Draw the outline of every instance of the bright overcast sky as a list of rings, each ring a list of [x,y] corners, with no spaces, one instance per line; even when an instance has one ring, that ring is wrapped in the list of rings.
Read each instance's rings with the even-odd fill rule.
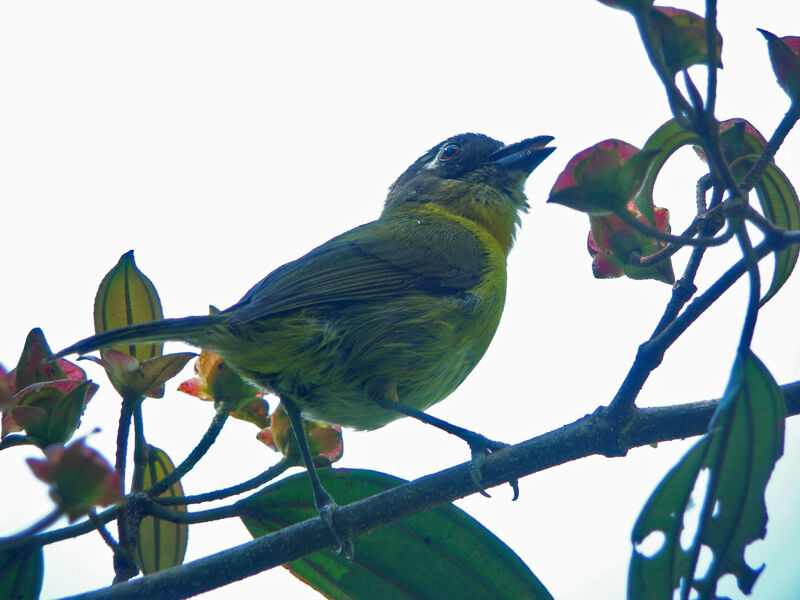
[[[610,400],[663,309],[671,289],[662,283],[593,280],[586,248],[587,217],[544,202],[555,178],[573,154],[604,138],[620,138],[639,146],[670,114],[629,16],[589,0],[566,2],[33,2],[0,4],[0,180],[3,274],[0,363],[14,367],[29,329],[42,326],[51,346],[58,349],[92,332],[92,305],[97,284],[123,253],[133,248],[138,266],[156,283],[167,317],[206,313],[208,305],[229,306],[266,273],[341,232],[378,216],[387,186],[427,148],[455,133],[477,130],[507,142],[541,134],[554,135],[558,149],[532,176],[526,188],[532,205],[510,259],[508,301],[501,327],[483,362],[457,391],[432,413],[496,439],[515,443],[573,421]],[[491,499],[474,496],[458,503],[513,548],[558,599],[618,599],[624,596],[632,524],[654,486],[689,446],[686,442],[634,450],[624,459],[590,458],[523,479],[520,500],[512,505],[508,487],[496,488]],[[768,137],[789,106],[775,82],[757,26],[781,35],[800,34],[800,9],[794,1],[721,2],[719,22],[724,42],[717,115],[747,118]],[[675,344],[642,393],[640,405],[663,405],[719,397],[727,382],[744,308],[746,287],[740,284]],[[800,495],[800,426],[795,421],[787,428],[787,451],[768,488],[769,536],[746,554],[754,565],[773,557],[755,590],[755,598],[788,599],[800,588],[797,499]],[[343,466],[374,469],[411,479],[467,460],[465,444],[407,419],[373,433],[346,432]],[[188,494],[241,482],[277,460],[247,424],[232,423],[200,467],[184,480]],[[761,313],[754,348],[781,384],[800,379],[797,276]],[[111,558],[97,535],[46,548],[45,599],[109,584]],[[211,406],[175,392],[145,403],[146,437],[178,461],[184,458],[212,418]],[[0,502],[0,536],[30,524],[52,508],[43,484],[31,478],[22,460],[32,451],[14,448],[0,455],[5,491]],[[665,173],[656,202],[669,208],[678,231],[692,218],[695,181],[704,168],[689,149]],[[203,596],[319,598],[280,568]],[[119,400],[105,384],[86,411],[82,432],[101,427],[89,442],[111,460]],[[241,524],[191,527],[188,560],[248,539]],[[712,251],[697,283],[706,287],[735,257],[735,251]],[[800,180],[798,131],[776,157],[791,179]],[[89,377],[106,384],[101,369],[88,365]],[[680,3],[702,13],[703,1]],[[689,252],[675,257],[679,274]]]

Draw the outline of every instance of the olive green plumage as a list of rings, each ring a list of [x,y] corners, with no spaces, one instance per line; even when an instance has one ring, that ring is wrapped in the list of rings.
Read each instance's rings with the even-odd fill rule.
[[[504,306],[506,283],[506,257],[512,245],[520,213],[528,208],[522,188],[529,174],[553,149],[544,146],[553,138],[543,136],[507,146],[480,134],[461,134],[435,146],[416,161],[392,184],[380,218],[335,237],[297,260],[283,265],[254,286],[237,304],[215,315],[170,319],[113,330],[86,339],[59,353],[86,352],[122,342],[178,340],[213,350],[242,375],[270,391],[293,400],[308,418],[361,429],[375,429],[403,415],[379,405],[392,400],[422,410],[450,395],[483,356],[497,328]]]

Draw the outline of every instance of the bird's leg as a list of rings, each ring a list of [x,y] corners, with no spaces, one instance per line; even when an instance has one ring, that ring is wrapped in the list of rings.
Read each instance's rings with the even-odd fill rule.
[[[488,454],[509,446],[505,443],[491,440],[480,434],[457,426],[419,410],[396,402],[386,401],[382,402],[385,407],[438,428],[463,440],[469,445],[472,455],[470,470],[470,476],[482,495],[489,497],[481,483],[481,469]],[[519,495],[518,481],[514,479],[509,482],[513,490],[513,500],[517,499]]]
[[[335,549],[337,553],[341,553],[348,558],[352,558],[354,549],[351,539],[340,539],[333,527],[333,514],[338,506],[332,497],[324,488],[317,473],[310,451],[302,424],[303,419],[297,406],[292,400],[282,396],[281,401],[288,415],[303,461],[308,473],[311,485],[314,504],[322,521],[326,524],[337,540],[338,544]]]

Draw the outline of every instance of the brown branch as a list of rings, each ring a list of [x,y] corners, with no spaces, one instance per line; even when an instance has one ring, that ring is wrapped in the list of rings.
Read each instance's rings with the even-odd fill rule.
[[[622,440],[614,435],[615,427],[609,425],[603,409],[560,428],[488,456],[482,471],[485,487],[493,487],[523,476],[591,455],[614,456],[634,447],[703,434],[718,404],[716,400],[667,407],[637,408]],[[139,579],[72,597],[68,600],[119,600],[152,597],[176,600],[189,597],[236,581],[333,545],[336,541],[328,527],[318,518],[313,518],[227,550]],[[340,538],[349,538],[477,492],[469,474],[469,464],[465,463],[421,478],[352,504],[340,507],[334,515],[335,528]],[[789,415],[800,414],[800,381],[782,387]]]

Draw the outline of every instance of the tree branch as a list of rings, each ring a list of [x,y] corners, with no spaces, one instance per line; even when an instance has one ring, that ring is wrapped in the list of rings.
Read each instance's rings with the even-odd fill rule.
[[[551,432],[531,439],[488,456],[482,471],[486,488],[506,483],[510,480],[591,455],[616,456],[621,446],[625,449],[698,435],[705,432],[718,403],[714,400],[667,407],[637,408],[630,424],[623,433],[624,439],[618,439],[604,414],[604,408]],[[317,517],[290,526],[271,534],[192,562],[135,580],[71,597],[63,600],[120,600],[153,597],[176,600],[192,596],[236,581],[333,545],[336,541],[328,527]],[[477,492],[469,474],[469,462],[402,484],[393,489],[339,508],[333,516],[336,532],[342,538],[349,538]],[[800,381],[782,387],[789,415],[800,414]]]

